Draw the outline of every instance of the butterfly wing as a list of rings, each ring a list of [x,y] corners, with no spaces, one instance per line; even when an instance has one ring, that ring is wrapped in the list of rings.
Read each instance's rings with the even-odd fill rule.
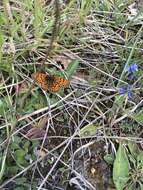
[[[37,82],[42,89],[46,91],[48,90],[48,85],[46,77],[47,77],[47,74],[39,72],[35,72],[37,73],[33,73],[32,76],[33,80]]]
[[[53,82],[52,85],[49,85],[49,91],[53,92],[57,92],[62,88],[64,88],[68,86],[69,85],[69,81],[68,80],[63,78],[63,77],[58,76],[54,76],[53,78]]]
[[[62,88],[64,88],[68,86],[69,84],[69,80],[63,78],[63,77],[52,75],[48,75],[45,73],[39,72],[35,72],[37,73],[33,73],[32,76],[33,80],[36,81],[43,90],[48,91],[53,93],[57,92]]]

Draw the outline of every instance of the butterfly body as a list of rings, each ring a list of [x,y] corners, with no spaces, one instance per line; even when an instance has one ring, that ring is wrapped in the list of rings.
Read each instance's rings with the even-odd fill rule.
[[[69,80],[66,79],[60,76],[53,75],[49,75],[43,72],[37,72],[32,74],[32,79],[33,77],[34,81],[38,83],[38,84],[43,90],[48,91],[53,93],[58,92],[61,88],[65,88],[68,87],[69,83]]]

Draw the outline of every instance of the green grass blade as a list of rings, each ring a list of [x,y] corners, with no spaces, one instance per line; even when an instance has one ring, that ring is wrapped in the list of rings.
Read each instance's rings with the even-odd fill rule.
[[[66,70],[66,74],[67,78],[70,78],[75,72],[76,71],[79,64],[79,61],[77,60],[75,60],[71,62],[68,66]]]

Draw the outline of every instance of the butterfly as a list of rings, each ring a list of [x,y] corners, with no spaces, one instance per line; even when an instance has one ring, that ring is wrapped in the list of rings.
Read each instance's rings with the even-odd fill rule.
[[[43,72],[37,72],[32,74],[32,78],[43,90],[48,91],[52,93],[58,92],[61,88],[65,88],[68,87],[69,83],[69,80],[66,79],[60,76],[52,75],[47,74]]]

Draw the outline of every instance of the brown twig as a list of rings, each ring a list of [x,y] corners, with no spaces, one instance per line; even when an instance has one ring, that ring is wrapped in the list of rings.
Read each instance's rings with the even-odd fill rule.
[[[41,70],[42,70],[48,57],[50,57],[53,47],[54,42],[56,39],[58,34],[59,28],[60,14],[60,7],[59,0],[55,0],[54,2],[55,8],[55,19],[52,31],[52,35],[51,38],[50,43],[45,56],[42,62],[41,66]]]

